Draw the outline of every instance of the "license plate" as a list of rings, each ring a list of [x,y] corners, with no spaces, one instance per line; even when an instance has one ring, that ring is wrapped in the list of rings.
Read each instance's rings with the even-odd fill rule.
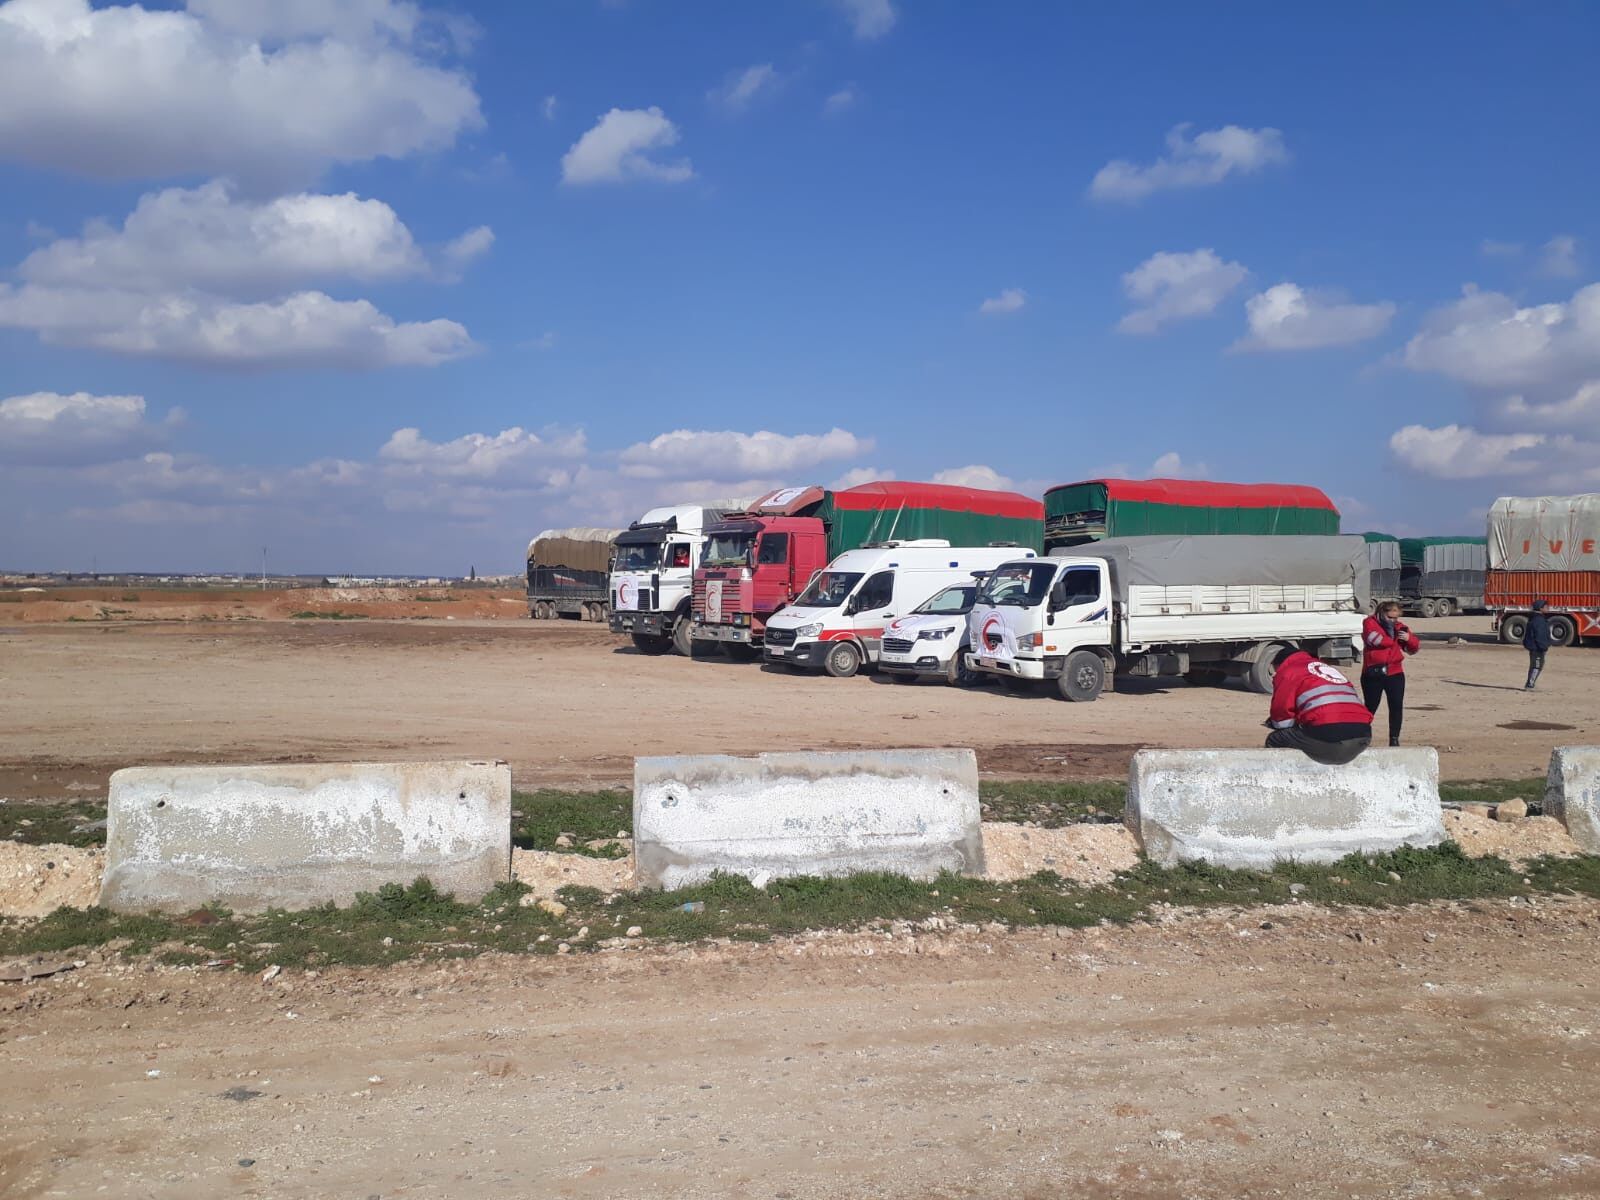
[[[995,666],[995,660],[992,658],[981,657],[978,659],[980,667],[991,668]]]
[[[786,649],[773,647],[770,651],[773,656],[781,656],[787,653]]]

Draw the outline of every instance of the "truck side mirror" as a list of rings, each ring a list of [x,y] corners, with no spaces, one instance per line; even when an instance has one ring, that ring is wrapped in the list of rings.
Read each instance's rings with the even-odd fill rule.
[[[1056,582],[1052,587],[1049,594],[1049,611],[1054,614],[1067,606],[1067,596],[1065,583],[1064,579]]]

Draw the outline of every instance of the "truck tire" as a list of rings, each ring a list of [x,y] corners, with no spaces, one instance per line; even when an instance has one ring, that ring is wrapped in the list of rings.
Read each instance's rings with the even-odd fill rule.
[[[848,641],[838,641],[831,646],[824,659],[824,671],[833,678],[849,678],[858,672],[862,661],[860,652],[854,644]]]
[[[640,653],[653,656],[667,653],[672,647],[669,639],[658,635],[635,633],[630,636],[633,643]]]
[[[1522,614],[1513,614],[1505,617],[1502,621],[1500,631],[1501,640],[1507,644],[1520,644],[1526,631],[1527,623],[1527,617]]]
[[[1105,683],[1105,664],[1098,654],[1088,650],[1078,650],[1068,655],[1063,665],[1062,673],[1056,680],[1058,693],[1063,699],[1074,702],[1093,702],[1102,693]]]
[[[694,644],[692,637],[692,622],[686,613],[679,615],[674,624],[670,639],[670,644],[673,652],[683,657],[693,657]]]
[[[1572,618],[1563,614],[1558,614],[1549,617],[1549,627],[1552,647],[1567,647],[1572,645],[1576,638],[1576,627]]]
[[[1259,694],[1271,694],[1276,670],[1272,660],[1283,647],[1275,642],[1263,647],[1261,653],[1251,664],[1245,676],[1246,685],[1249,691]]]
[[[1453,598],[1446,597],[1436,600],[1436,616],[1446,618],[1453,616],[1459,611],[1456,603]]]
[[[1422,617],[1427,619],[1431,619],[1439,615],[1437,600],[1430,597],[1424,597],[1419,604],[1419,612]]]

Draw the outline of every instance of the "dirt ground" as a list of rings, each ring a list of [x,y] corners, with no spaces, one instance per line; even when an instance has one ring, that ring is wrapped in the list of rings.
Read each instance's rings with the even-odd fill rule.
[[[626,784],[634,755],[898,746],[972,746],[988,775],[1030,777],[1121,777],[1138,746],[1241,746],[1259,744],[1266,699],[1235,688],[1194,688],[1180,681],[1125,683],[1093,704],[1070,705],[1047,693],[1020,695],[991,686],[968,691],[864,675],[851,680],[776,674],[755,663],[642,656],[602,627],[572,622],[463,620],[318,620],[33,622],[0,626],[0,798],[102,795],[108,773],[121,766],[178,761],[280,761],[499,756],[511,762],[518,786]],[[1540,776],[1553,744],[1594,742],[1600,722],[1600,649],[1556,650],[1537,694],[1521,692],[1524,653],[1491,640],[1483,617],[1417,623],[1426,644],[1409,669],[1407,742],[1438,746],[1445,777],[1473,779]]]
[[[1343,913],[1298,906],[1184,917],[1126,929],[811,936],[762,946],[661,948],[320,975],[286,971],[269,985],[254,976],[100,965],[0,990],[0,1027],[12,1085],[0,1091],[0,1193],[8,1197],[655,1197],[662,1196],[867,1197],[1591,1197],[1600,1193],[1600,1044],[1595,1034],[1600,904],[1544,900]]]

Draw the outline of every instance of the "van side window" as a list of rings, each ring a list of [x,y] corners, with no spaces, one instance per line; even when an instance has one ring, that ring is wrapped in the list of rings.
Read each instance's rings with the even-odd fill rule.
[[[873,611],[889,606],[893,599],[894,571],[883,571],[870,576],[862,585],[858,593],[854,607],[857,612]]]
[[[1056,595],[1062,597],[1059,603],[1060,609],[1098,600],[1100,595],[1100,572],[1092,567],[1075,567],[1064,572],[1056,587]]]
[[[761,539],[756,564],[783,564],[787,562],[789,535],[785,533],[767,533]]]

